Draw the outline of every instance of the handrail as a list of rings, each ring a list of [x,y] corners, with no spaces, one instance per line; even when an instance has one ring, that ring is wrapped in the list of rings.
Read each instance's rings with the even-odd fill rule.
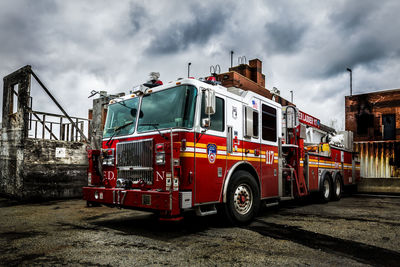
[[[61,111],[64,115],[70,122],[73,126],[80,134],[81,137],[87,142],[88,142],[88,139],[80,128],[76,125],[72,119],[67,113],[53,96],[47,88],[38,77],[31,69],[30,72],[32,75],[42,88],[48,95],[53,101]]]
[[[66,119],[66,116],[59,114],[45,112],[30,110],[31,113],[36,113],[34,114],[42,115],[58,117],[65,117]],[[75,119],[81,120],[90,121],[90,120],[86,118],[74,117],[71,116],[70,118]]]
[[[84,118],[74,117],[70,117],[71,120],[74,120],[74,125],[68,120],[63,123],[63,119],[66,119],[66,116],[60,114],[56,114],[47,112],[35,111],[28,109],[29,114],[32,114],[29,118],[29,130],[35,131],[31,134],[33,134],[34,138],[40,138],[40,135],[38,135],[38,130],[41,131],[41,139],[46,139],[46,132],[49,132],[49,139],[68,141],[76,141],[81,140],[85,137],[80,134],[80,132],[83,132],[85,122],[89,124],[91,120]],[[56,135],[53,128],[54,124],[59,130],[58,138]],[[32,127],[32,122],[34,122],[34,127]],[[75,130],[80,128],[80,131]],[[75,128],[75,126],[79,128]],[[53,121],[58,120],[60,121]]]

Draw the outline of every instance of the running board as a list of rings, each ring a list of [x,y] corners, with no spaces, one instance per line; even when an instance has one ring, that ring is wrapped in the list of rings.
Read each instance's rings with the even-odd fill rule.
[[[196,215],[199,216],[205,216],[217,214],[217,210],[215,205],[211,205],[211,206],[200,206],[196,207]],[[204,207],[202,208],[207,210],[202,211],[201,209],[202,207]]]
[[[281,197],[280,199],[281,201],[292,200],[295,198],[293,197]]]
[[[266,203],[265,205],[268,209],[268,207],[278,206],[279,204],[278,200],[277,202]]]

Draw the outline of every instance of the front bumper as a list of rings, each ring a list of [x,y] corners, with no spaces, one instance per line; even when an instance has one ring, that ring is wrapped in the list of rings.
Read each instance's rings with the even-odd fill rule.
[[[163,192],[148,190],[147,191],[143,190],[98,187],[83,187],[83,199],[92,202],[123,207],[127,207],[163,211],[170,211],[170,212],[179,210],[179,197],[178,192]]]

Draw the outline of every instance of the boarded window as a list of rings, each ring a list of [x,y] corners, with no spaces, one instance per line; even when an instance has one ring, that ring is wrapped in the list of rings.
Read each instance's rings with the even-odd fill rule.
[[[386,115],[382,115],[383,132],[383,136],[384,140],[395,140],[396,138],[396,129],[395,125],[396,119],[395,114],[384,114]]]

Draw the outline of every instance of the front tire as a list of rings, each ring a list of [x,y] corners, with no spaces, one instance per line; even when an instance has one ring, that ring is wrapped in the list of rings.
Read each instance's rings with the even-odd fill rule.
[[[259,209],[260,203],[260,196],[259,189],[254,177],[249,173],[245,171],[238,171],[233,175],[231,180],[228,186],[227,195],[227,202],[224,207],[225,213],[229,221],[233,224],[240,225],[244,225],[249,223],[257,214]]]

